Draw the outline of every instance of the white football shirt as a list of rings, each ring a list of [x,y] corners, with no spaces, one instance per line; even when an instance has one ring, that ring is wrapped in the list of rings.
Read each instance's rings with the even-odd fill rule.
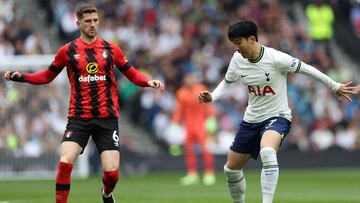
[[[291,121],[291,110],[288,105],[286,76],[288,72],[298,73],[298,72],[313,76],[316,79],[322,82],[334,91],[338,90],[341,84],[334,81],[324,74],[319,71],[315,68],[287,54],[269,47],[261,46],[260,56],[255,60],[250,60],[242,57],[241,53],[235,52],[230,62],[225,78],[212,93],[213,101],[215,101],[221,98],[232,83],[238,80],[247,87],[248,95],[248,105],[245,112],[244,120],[251,123],[260,122],[275,116],[281,116]]]

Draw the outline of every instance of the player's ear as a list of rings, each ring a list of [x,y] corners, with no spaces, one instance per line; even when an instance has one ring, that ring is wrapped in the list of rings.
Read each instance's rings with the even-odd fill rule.
[[[252,36],[248,37],[248,39],[251,43],[255,43],[256,41],[256,40],[255,36]]]
[[[79,28],[80,25],[80,20],[77,20],[76,23]]]

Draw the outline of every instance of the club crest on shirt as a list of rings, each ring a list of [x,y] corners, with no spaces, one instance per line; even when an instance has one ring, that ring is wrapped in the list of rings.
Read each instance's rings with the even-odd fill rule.
[[[270,80],[269,75],[271,74],[267,72],[265,72],[266,80],[268,83]]]
[[[109,54],[108,50],[103,50],[102,52],[102,56],[105,60],[107,58]]]
[[[71,137],[73,133],[73,131],[65,131],[64,136],[67,138]]]
[[[299,59],[293,58],[291,63],[291,67],[295,67],[297,63],[297,60]]]

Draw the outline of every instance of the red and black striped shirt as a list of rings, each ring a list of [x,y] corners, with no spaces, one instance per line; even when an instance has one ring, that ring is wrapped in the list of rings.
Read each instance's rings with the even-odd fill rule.
[[[45,84],[51,81],[66,67],[68,76],[71,86],[71,94],[69,104],[69,117],[78,118],[104,118],[113,117],[117,118],[119,115],[118,92],[114,74],[114,65],[129,79],[138,86],[147,86],[148,79],[143,75],[132,67],[124,55],[120,47],[97,37],[96,41],[90,44],[86,43],[79,38],[67,44],[60,48],[54,60],[48,69],[34,74],[25,74],[24,81],[33,84]]]

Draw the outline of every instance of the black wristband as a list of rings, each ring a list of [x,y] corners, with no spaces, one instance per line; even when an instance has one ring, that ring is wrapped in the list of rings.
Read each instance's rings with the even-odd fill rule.
[[[24,74],[21,74],[21,72],[19,77],[10,77],[11,82],[12,81],[19,82],[24,82]],[[11,75],[16,71],[11,71],[10,74]]]

